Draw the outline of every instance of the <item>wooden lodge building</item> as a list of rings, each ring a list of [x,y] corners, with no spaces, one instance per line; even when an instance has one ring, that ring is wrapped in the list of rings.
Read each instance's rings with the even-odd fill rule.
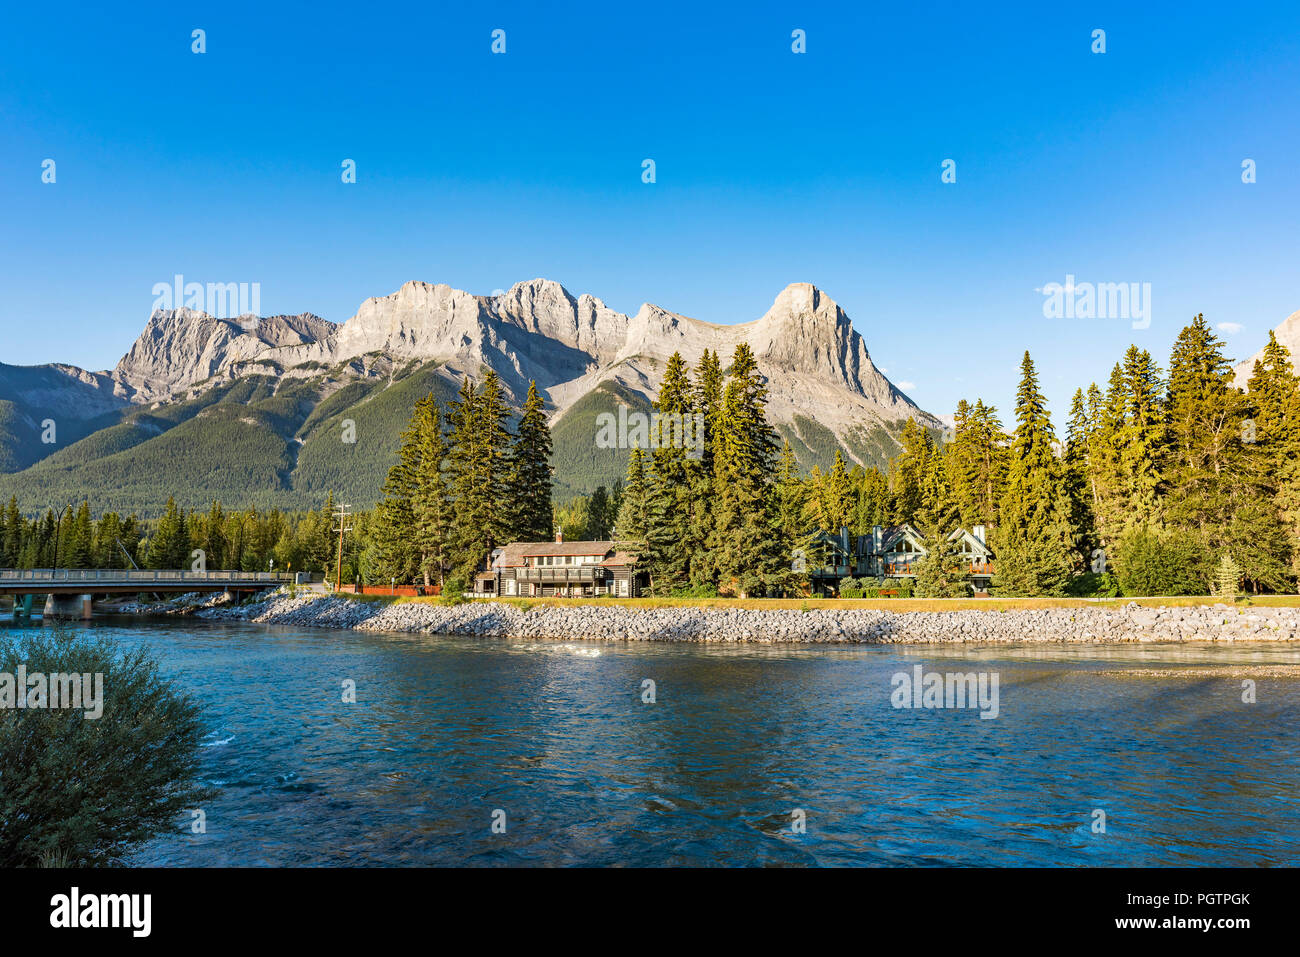
[[[473,591],[474,596],[517,597],[594,597],[604,595],[620,597],[639,597],[648,587],[648,574],[637,569],[635,556],[610,541],[587,541],[565,542],[562,533],[557,533],[554,542],[513,542],[492,552],[486,569],[475,576]]]
[[[842,578],[916,578],[918,564],[928,553],[924,535],[910,523],[887,527],[874,526],[870,534],[851,538],[848,529],[842,527],[838,536],[820,532],[812,542],[826,561],[810,565],[809,574],[812,592],[826,594],[837,593]],[[972,588],[976,594],[987,594],[994,571],[994,555],[987,543],[984,525],[975,525],[969,530],[960,527],[949,533],[948,542],[959,543],[959,552],[968,565]]]

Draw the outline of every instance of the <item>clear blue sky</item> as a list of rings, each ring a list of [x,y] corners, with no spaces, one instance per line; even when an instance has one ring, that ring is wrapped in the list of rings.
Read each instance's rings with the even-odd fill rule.
[[[154,285],[180,273],[197,282],[260,282],[263,314],[309,311],[343,322],[367,296],[388,294],[409,278],[443,282],[481,294],[541,275],[631,313],[644,301],[715,322],[756,319],[789,281],[815,282],[847,310],[875,358],[925,409],[948,414],[958,398],[982,396],[1008,412],[1022,350],[1035,354],[1059,428],[1073,387],[1104,376],[1132,340],[1166,361],[1176,330],[1196,313],[1244,327],[1228,339],[1234,357],[1249,356],[1300,299],[1300,4],[1030,4],[989,12],[982,3],[810,7],[803,3],[655,4],[309,4],[8,5],[0,41],[0,362],[66,361],[96,370],[112,366],[146,323]],[[1091,281],[1152,283],[1152,325],[1139,331],[1123,320],[1045,320],[1039,288],[1068,274]],[[358,162],[358,183],[340,183],[342,159]],[[506,29],[507,54],[490,53],[492,29]],[[57,184],[40,183],[42,159],[57,161]],[[192,29],[206,29],[207,53],[191,54]],[[939,182],[945,158],[957,160],[957,184]],[[1258,183],[1241,183],[1242,159],[1256,160]],[[790,52],[793,29],[807,31],[807,54]],[[657,183],[641,183],[642,159],[657,161]],[[1107,53],[1091,53],[1093,29],[1106,30]]]

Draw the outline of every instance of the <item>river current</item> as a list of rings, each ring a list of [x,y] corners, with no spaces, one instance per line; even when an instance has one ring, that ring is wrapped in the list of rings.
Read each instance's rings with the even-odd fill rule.
[[[219,791],[204,810],[206,833],[193,834],[188,819],[132,856],[139,865],[917,865],[1108,866],[1293,865],[1300,862],[1300,678],[1278,677],[1300,662],[1300,650],[1281,645],[820,646],[557,643],[384,634],[188,621],[122,620],[90,624],[129,645],[148,644],[171,676],[205,708],[204,775]],[[997,679],[996,718],[970,707],[899,707],[923,701],[897,689],[920,673],[971,673]],[[344,701],[348,681],[355,682],[355,702]]]

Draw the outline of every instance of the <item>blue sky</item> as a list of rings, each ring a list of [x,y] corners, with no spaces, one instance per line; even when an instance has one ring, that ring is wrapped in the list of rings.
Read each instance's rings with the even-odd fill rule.
[[[1176,331],[1196,313],[1244,328],[1228,338],[1230,355],[1246,358],[1300,302],[1300,5],[1098,4],[951,5],[655,4],[396,5],[140,4],[133,9],[11,4],[0,40],[0,362],[69,362],[93,369],[111,368],[145,324],[157,281],[260,282],[263,314],[310,311],[343,322],[367,296],[388,294],[409,278],[446,283],[481,294],[541,275],[631,313],[644,301],[713,322],[756,319],[788,282],[813,281],[849,312],[877,363],[925,409],[949,414],[959,398],[981,396],[1009,413],[1021,351],[1034,354],[1059,428],[1073,388],[1104,377],[1131,341],[1165,362]],[[1140,331],[1123,319],[1044,319],[1041,288],[1070,274],[1082,281],[1151,283],[1152,325]],[[339,182],[344,158],[357,161],[357,184]],[[494,28],[506,30],[506,55],[489,52]],[[191,53],[192,29],[206,30],[207,53]],[[1257,161],[1257,183],[1240,182],[1244,158]],[[642,159],[655,159],[657,183],[641,183]],[[57,183],[41,183],[43,159],[57,161]],[[793,29],[806,30],[807,53],[791,53]],[[941,163],[956,160],[957,183],[941,183]],[[1091,53],[1093,29],[1106,30],[1106,53]]]

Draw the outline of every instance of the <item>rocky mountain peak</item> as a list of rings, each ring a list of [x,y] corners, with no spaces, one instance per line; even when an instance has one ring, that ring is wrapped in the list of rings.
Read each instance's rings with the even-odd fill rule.
[[[872,423],[893,423],[912,414],[928,424],[937,421],[919,409],[874,367],[862,338],[838,303],[811,283],[793,283],[783,288],[760,319],[726,326],[692,318],[646,302],[629,318],[588,293],[576,297],[557,281],[539,278],[516,283],[503,293],[480,297],[444,284],[408,281],[389,295],[365,299],[352,317],[338,327],[312,314],[223,320],[187,309],[156,313],[112,375],[121,392],[139,403],[167,397],[214,377],[249,374],[315,374],[322,364],[332,367],[368,356],[383,356],[389,362],[436,361],[447,378],[479,377],[485,367],[494,369],[515,399],[520,400],[532,379],[545,391],[557,418],[590,391],[608,383],[653,399],[669,357],[676,351],[694,367],[706,349],[717,353],[725,364],[739,343],[748,343],[769,383],[770,410],[776,423],[811,418],[840,435]]]
[[[1278,342],[1287,348],[1291,354],[1293,367],[1300,373],[1300,311],[1296,311],[1289,316],[1279,325],[1274,330]],[[1263,347],[1249,358],[1237,364],[1234,368],[1234,383],[1237,387],[1245,389],[1253,370],[1255,362],[1262,357]]]

